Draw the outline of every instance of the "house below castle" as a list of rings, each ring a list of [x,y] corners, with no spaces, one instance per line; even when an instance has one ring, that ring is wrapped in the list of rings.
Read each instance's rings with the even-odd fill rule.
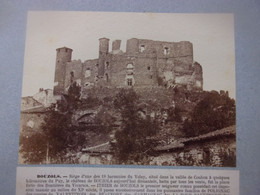
[[[203,90],[203,82],[202,69],[201,65],[193,60],[193,44],[187,41],[175,42],[167,42],[133,38],[128,40],[126,46],[126,52],[120,51],[121,40],[115,40],[112,44],[112,51],[109,51],[109,39],[105,38],[101,38],[99,41],[99,54],[98,59],[88,60],[82,63],[80,60],[71,60],[73,50],[67,47],[59,48],[57,50],[56,66],[55,75],[54,95],[58,95],[65,94],[71,83],[76,82],[81,86],[83,93],[85,89],[88,89],[94,87],[114,87],[118,88],[131,87],[138,88],[159,86],[172,87],[178,85],[186,86],[188,90]]]

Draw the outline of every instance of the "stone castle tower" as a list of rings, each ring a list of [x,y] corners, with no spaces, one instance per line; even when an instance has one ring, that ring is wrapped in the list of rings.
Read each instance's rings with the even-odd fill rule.
[[[105,68],[105,61],[107,54],[108,56],[109,48],[109,39],[105,38],[100,38],[99,41],[99,52],[98,69],[98,76],[104,76]]]
[[[56,49],[57,54],[56,59],[55,75],[54,82],[54,95],[58,95],[64,92],[65,85],[66,69],[66,64],[71,61],[72,53],[73,50],[69,48],[65,47],[61,48]]]
[[[109,52],[109,38],[99,38],[99,54],[97,59],[83,61],[76,60],[71,61],[72,49],[64,47],[57,49],[57,54],[55,76],[55,81],[54,94],[56,95],[66,93],[66,91],[72,82],[76,82],[83,90],[94,87],[114,87],[118,88],[127,87],[133,87],[137,88],[161,86],[166,87],[173,87],[177,85],[181,85],[187,87],[188,90],[203,90],[203,78],[201,65],[193,60],[193,44],[187,41],[175,42],[154,41],[152,40],[134,38],[127,40],[126,48],[126,52],[120,51],[121,40],[116,40],[112,42],[112,50]]]

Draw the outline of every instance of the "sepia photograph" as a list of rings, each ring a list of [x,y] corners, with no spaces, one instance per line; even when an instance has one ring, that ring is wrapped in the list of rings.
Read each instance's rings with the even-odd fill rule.
[[[234,21],[233,14],[199,14],[96,12],[43,11],[29,11],[27,18],[26,43],[24,61],[23,84],[21,103],[19,154],[19,164],[81,164],[124,165],[182,166],[236,167],[236,110]]]

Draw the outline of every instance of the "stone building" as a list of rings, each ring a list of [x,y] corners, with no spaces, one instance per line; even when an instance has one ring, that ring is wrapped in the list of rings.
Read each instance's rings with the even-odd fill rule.
[[[236,165],[236,126],[236,125],[228,127],[198,136],[189,138],[183,138],[176,140],[169,144],[162,144],[155,147],[153,156],[148,156],[144,158],[142,164],[152,165],[179,166],[198,166],[235,167]],[[95,146],[89,147],[82,149],[83,154],[79,158],[79,163],[96,164],[112,164],[116,163],[115,158],[112,156],[114,155],[111,149],[110,142],[106,142]],[[137,164],[133,161],[132,163]]]
[[[30,135],[33,133],[42,131],[41,127],[44,121],[45,116],[48,112],[48,108],[51,104],[56,103],[56,101],[53,95],[53,91],[50,89],[43,90],[45,89],[40,88],[38,93],[34,94],[36,95],[26,97],[22,97],[21,104],[20,126],[20,130],[21,134],[26,135]]]
[[[225,166],[232,167],[236,166],[236,158],[235,160],[236,152],[236,126],[234,125],[228,127],[211,132],[194,137],[187,138],[183,138],[176,140],[172,143],[164,145],[159,145],[154,149],[159,153],[150,159],[150,165],[168,165],[197,166],[219,166],[217,167]]]
[[[154,41],[150,40],[133,38],[128,40],[126,46],[126,52],[120,51],[121,40],[115,40],[112,44],[112,51],[109,51],[109,39],[105,38],[99,38],[99,54],[97,59],[87,60],[83,63],[79,60],[71,60],[73,50],[69,48],[65,47],[57,49],[54,92],[54,95],[65,94],[69,86],[72,82],[76,82],[82,87],[82,91],[89,88],[101,86],[121,88],[124,87],[132,87],[137,88],[161,86],[169,87],[177,85],[183,85],[189,90],[203,90],[203,85],[202,68],[200,64],[194,61],[193,56],[193,44],[187,41],[175,42]]]

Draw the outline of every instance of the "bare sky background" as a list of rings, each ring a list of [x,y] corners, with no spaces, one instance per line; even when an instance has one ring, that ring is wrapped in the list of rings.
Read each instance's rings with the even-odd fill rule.
[[[98,57],[99,38],[105,37],[110,39],[110,51],[112,41],[116,39],[122,39],[121,50],[125,51],[126,45],[126,40],[132,38],[138,38],[155,40],[176,42],[181,41],[189,41],[193,43],[194,60],[200,63],[203,68],[204,90],[225,90],[229,91],[231,97],[235,98],[235,60],[234,29],[233,14],[173,14],[151,13],[89,12],[55,12],[28,12],[26,43],[24,63],[24,71],[22,96],[31,96],[38,92],[39,88],[53,88],[55,67],[56,51],[57,48],[65,46],[73,49],[72,60],[76,60],[80,59],[82,62],[89,59],[94,59]]]

